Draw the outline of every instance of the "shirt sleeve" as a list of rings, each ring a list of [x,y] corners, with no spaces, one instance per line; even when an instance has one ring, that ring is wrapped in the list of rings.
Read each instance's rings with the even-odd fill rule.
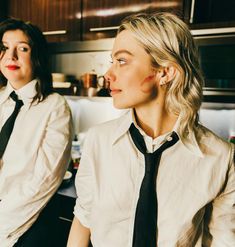
[[[63,100],[56,105],[51,113],[47,123],[44,136],[39,145],[37,155],[35,158],[35,163],[33,167],[32,176],[28,179],[20,184],[16,184],[3,199],[0,204],[0,243],[1,247],[10,247],[14,245],[22,234],[27,231],[34,222],[41,211],[58,188],[62,180],[67,167],[70,156],[72,137],[72,120],[70,110],[65,100]]]
[[[205,227],[205,231],[203,240],[205,241],[203,246],[208,247],[220,247],[218,246],[235,247],[235,174],[234,151],[234,145],[232,145],[231,151],[229,157],[230,157],[229,166],[224,187],[222,192],[213,202],[211,208],[212,211],[209,219],[209,223],[207,227]]]
[[[76,206],[75,204],[74,213],[75,217],[77,217],[81,223],[83,225],[88,228],[90,227],[90,217],[94,192],[94,182],[95,182],[93,165],[92,158],[92,151],[94,150],[92,146],[94,136],[91,132],[91,129],[87,134],[84,145],[81,159],[78,171],[76,175],[75,183],[77,195]]]

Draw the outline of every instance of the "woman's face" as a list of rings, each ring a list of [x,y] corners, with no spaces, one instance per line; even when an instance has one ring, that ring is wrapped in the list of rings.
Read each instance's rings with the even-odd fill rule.
[[[28,38],[23,31],[19,30],[9,30],[4,33],[2,40],[3,47],[0,58],[0,70],[7,79],[16,90],[20,88],[29,82],[33,79],[33,74],[31,58],[31,49]]]
[[[106,72],[105,77],[110,83],[111,96],[113,97],[113,103],[116,108],[135,108],[139,106],[142,106],[156,98],[157,94],[156,77],[155,71],[152,66],[150,56],[138,42],[134,37],[130,31],[125,30],[118,34],[115,40],[112,52],[112,64],[109,70]]]

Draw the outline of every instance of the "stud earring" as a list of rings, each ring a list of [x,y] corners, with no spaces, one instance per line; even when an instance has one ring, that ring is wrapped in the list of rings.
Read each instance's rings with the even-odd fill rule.
[[[160,86],[162,86],[166,84],[166,81],[161,81],[160,84]]]

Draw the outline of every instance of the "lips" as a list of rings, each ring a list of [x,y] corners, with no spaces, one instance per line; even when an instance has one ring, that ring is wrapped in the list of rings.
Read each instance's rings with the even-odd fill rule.
[[[10,70],[16,70],[20,68],[19,66],[15,65],[7,65],[6,67]]]
[[[121,90],[119,89],[111,89],[111,94],[110,92],[111,96],[112,96],[117,94],[121,92]]]

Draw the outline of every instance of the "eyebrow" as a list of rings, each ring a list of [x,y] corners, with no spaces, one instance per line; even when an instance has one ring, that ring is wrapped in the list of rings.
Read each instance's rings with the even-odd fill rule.
[[[133,56],[133,54],[127,50],[123,49],[121,50],[116,51],[113,55],[111,53],[111,57],[116,57],[118,55],[122,53],[125,53],[129,55]]]
[[[19,44],[26,44],[30,46],[29,42],[25,41],[20,41],[16,43]],[[7,43],[9,42],[2,40],[1,42],[2,44]]]

